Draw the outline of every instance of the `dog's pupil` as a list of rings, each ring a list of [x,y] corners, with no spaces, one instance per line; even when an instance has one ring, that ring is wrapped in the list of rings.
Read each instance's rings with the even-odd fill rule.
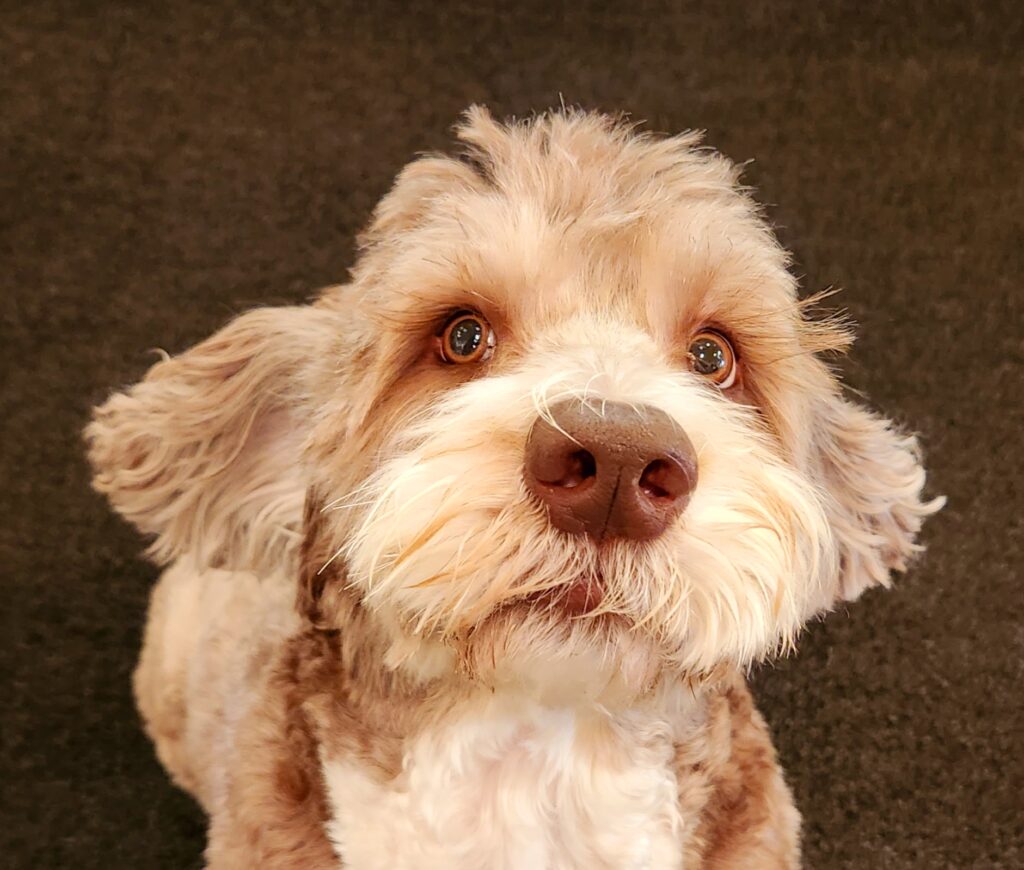
[[[451,330],[449,338],[450,349],[453,355],[460,357],[472,356],[479,347],[483,339],[483,325],[477,319],[467,318],[456,324]]]
[[[709,338],[702,338],[695,341],[690,348],[690,353],[692,357],[694,370],[703,375],[713,375],[722,369],[727,363],[723,348],[719,343]]]

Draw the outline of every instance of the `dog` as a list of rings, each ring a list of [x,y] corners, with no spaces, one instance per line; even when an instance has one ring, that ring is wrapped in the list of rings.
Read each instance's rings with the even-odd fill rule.
[[[568,109],[503,124],[477,106],[457,126],[458,154],[422,156],[406,167],[375,210],[347,285],[328,288],[309,306],[255,309],[187,352],[158,361],[141,382],[98,406],[86,434],[96,490],[152,540],[149,556],[167,568],[155,589],[134,684],[139,708],[163,765],[210,815],[207,863],[212,868],[783,868],[799,864],[799,816],[743,677],[752,662],[788,652],[806,621],[905,570],[923,519],[942,505],[922,498],[925,475],[915,439],[844,395],[825,358],[852,340],[843,317],[814,315],[816,297],[801,302],[783,250],[729,160],[701,146],[699,133],[657,138],[618,118]]]

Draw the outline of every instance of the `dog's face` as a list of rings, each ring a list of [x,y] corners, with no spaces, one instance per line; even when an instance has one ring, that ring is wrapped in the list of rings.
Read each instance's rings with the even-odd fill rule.
[[[409,165],[378,209],[350,285],[328,290],[312,307],[253,312],[183,356],[158,364],[141,384],[100,408],[89,432],[98,488],[145,531],[157,534],[153,552],[160,560],[189,555],[202,564],[258,566],[294,558],[303,577],[302,606],[312,620],[330,626],[356,600],[384,638],[388,662],[427,678],[449,673],[480,681],[569,686],[588,692],[647,689],[664,671],[697,676],[724,662],[744,664],[789,644],[807,617],[901,569],[928,506],[919,501],[924,478],[913,441],[846,399],[818,354],[848,343],[841,324],[808,318],[779,247],[725,160],[696,147],[696,136],[651,140],[595,115],[550,115],[510,128],[472,110],[459,134],[469,147],[464,159],[428,157]]]

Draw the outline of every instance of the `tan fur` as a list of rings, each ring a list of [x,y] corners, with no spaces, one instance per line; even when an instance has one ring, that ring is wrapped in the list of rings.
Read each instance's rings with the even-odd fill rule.
[[[715,699],[715,723],[710,730],[706,761],[690,762],[688,780],[705,776],[709,786],[707,802],[700,813],[701,823],[694,841],[699,855],[698,865],[708,868],[763,867],[767,870],[795,866],[799,857],[799,817],[779,768],[769,733],[742,678],[734,674],[724,684],[724,692]]]
[[[407,166],[375,212],[349,285],[327,289],[313,306],[251,311],[196,348],[156,364],[143,381],[100,407],[86,433],[98,491],[153,540],[150,556],[170,566],[155,591],[135,685],[139,706],[164,765],[211,815],[208,861],[212,867],[417,867],[793,867],[799,861],[799,822],[765,728],[740,675],[753,662],[792,648],[806,620],[906,568],[922,520],[941,503],[921,501],[924,474],[915,440],[847,398],[820,354],[849,344],[849,327],[800,301],[783,253],[727,160],[699,147],[698,135],[652,138],[604,116],[564,111],[505,126],[473,108],[460,128],[462,159],[430,155]],[[530,428],[555,402],[571,398],[599,409],[604,400],[654,406],[684,428],[696,449],[700,481],[682,517],[653,542],[609,541],[598,547],[555,531],[522,482],[523,450]],[[496,337],[494,357],[475,366],[444,365],[436,355],[437,336],[452,313],[469,308],[488,320]],[[729,334],[741,364],[735,386],[722,393],[689,369],[689,337],[708,326]],[[600,576],[604,597],[597,611],[573,618],[547,603],[579,579]]]

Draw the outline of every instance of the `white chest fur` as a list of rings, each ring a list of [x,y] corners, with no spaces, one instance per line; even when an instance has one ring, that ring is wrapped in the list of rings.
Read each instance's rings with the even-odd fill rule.
[[[611,868],[618,870],[665,870],[682,867],[681,848],[687,822],[679,817],[673,757],[673,730],[666,718],[632,711],[615,717],[595,709],[587,712],[545,708],[521,699],[491,698],[460,712],[436,728],[409,742],[401,775],[387,782],[351,759],[324,759],[324,772],[334,816],[328,830],[344,867],[359,870],[557,870]]]

